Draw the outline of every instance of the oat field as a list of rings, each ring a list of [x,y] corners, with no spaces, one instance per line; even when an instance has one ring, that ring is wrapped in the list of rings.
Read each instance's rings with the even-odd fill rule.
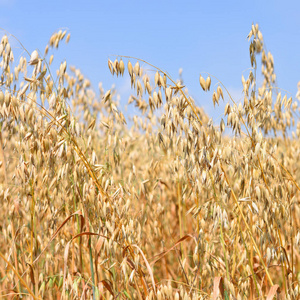
[[[211,105],[217,106],[224,101],[225,109],[221,122],[217,125],[188,93],[188,84],[144,59],[124,56],[110,57],[108,67],[113,76],[130,76],[132,93],[128,100],[129,107],[136,106],[138,113],[134,116],[120,108],[117,89],[104,90],[101,83],[96,91],[90,81],[76,68],[63,61],[57,70],[53,67],[60,44],[70,41],[70,33],[61,30],[52,35],[44,53],[37,51],[29,52],[14,35],[1,31],[0,57],[0,234],[0,299],[268,299],[300,299],[300,112],[299,108],[300,92],[295,96],[277,86],[273,57],[265,48],[262,34],[257,25],[252,25],[248,38],[250,59],[248,71],[242,76],[243,101],[233,98],[221,80],[208,73],[199,74],[199,99],[207,93],[212,93]]]

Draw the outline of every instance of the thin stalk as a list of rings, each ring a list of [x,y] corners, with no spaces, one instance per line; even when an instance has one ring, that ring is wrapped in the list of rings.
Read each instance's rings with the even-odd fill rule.
[[[92,281],[93,285],[92,284],[93,294],[93,300],[96,300],[95,282],[95,276],[94,272],[93,259],[91,243],[91,237],[89,237],[88,245],[89,247],[90,266],[91,272]]]
[[[292,212],[291,205],[289,206],[290,210],[290,227],[292,231],[291,236],[291,265],[292,277],[292,281],[293,283],[295,279],[294,278],[294,267],[293,269],[294,264],[294,260],[293,255],[294,257],[293,244],[293,231],[292,216]]]
[[[224,258],[226,267],[226,272],[227,280],[230,281],[229,268],[227,258],[226,249],[224,239],[223,232],[222,223],[221,219],[219,219],[220,227],[220,238],[223,249],[224,254]]]
[[[253,270],[253,261],[254,263],[253,256],[253,245],[254,244],[250,243],[250,263]],[[250,217],[249,215],[250,221],[250,228],[252,234],[253,224],[253,215],[251,211],[250,212]],[[254,190],[254,182],[255,181],[251,180],[251,185],[252,199],[255,199]],[[250,170],[251,174],[251,178],[254,178],[253,173],[253,165],[251,165]],[[253,290],[253,284],[251,284],[251,290]],[[254,150],[254,146],[252,143],[252,150]]]
[[[268,271],[267,267],[264,261],[261,253],[256,243],[249,226],[247,222],[243,212],[239,204],[236,196],[232,188],[228,179],[225,171],[221,165],[221,168],[224,173],[225,179],[231,190],[231,193],[236,204],[238,208],[240,214],[244,222],[254,247],[259,257],[265,271],[268,279],[272,287],[274,285],[270,275]]]
[[[4,255],[0,252],[0,256],[7,264],[12,270],[15,274],[26,289],[28,292],[34,299],[39,300],[40,298],[35,296],[34,294],[29,287],[25,281],[21,276],[15,269],[11,263],[6,259]]]
[[[16,235],[14,227],[14,215],[13,213],[11,224],[12,230],[13,244],[14,252],[15,268],[18,273],[19,273],[18,269],[18,265],[17,248],[16,243],[15,241],[17,236]],[[22,294],[22,290],[20,282],[17,286],[18,293]]]
[[[180,239],[183,236],[182,231],[182,218],[181,213],[182,209],[181,202],[181,191],[179,179],[178,177],[177,184],[177,193],[178,209],[178,215],[179,223]],[[181,254],[183,257],[183,246],[181,243]]]
[[[71,180],[73,184],[73,190],[72,188],[73,196],[73,200],[75,211],[77,211],[77,205],[76,198],[75,187],[76,183],[74,182],[74,178],[72,174],[71,179]],[[82,269],[82,260],[81,243],[81,237],[78,238],[79,256],[79,262],[80,272]],[[79,216],[77,214],[76,216],[77,230],[77,234],[79,234],[81,229],[80,224]],[[79,193],[81,192],[79,191],[78,191]],[[83,206],[82,209],[83,211]]]
[[[142,294],[141,296],[141,292],[136,279],[134,275],[134,280],[136,287],[137,292],[138,290],[139,299],[143,299]]]
[[[258,285],[255,272],[254,271],[252,262],[250,260],[250,254],[246,244],[246,242],[244,238],[242,230],[239,227],[239,231],[241,235],[246,251],[248,258],[250,262],[250,267],[252,275],[256,290],[258,294],[258,298],[260,294],[260,292],[258,286]],[[239,215],[238,218],[239,220]],[[240,224],[239,222],[238,224]]]
[[[31,229],[30,227],[31,233],[31,243],[30,247],[31,255],[31,266],[33,263],[34,258],[33,251],[33,247],[34,231],[36,231],[36,229],[34,225],[35,209],[35,201],[34,190],[32,180],[30,180],[31,194],[31,219],[30,223]]]
[[[282,254],[282,269],[283,279],[285,291],[286,294],[287,292],[287,287],[286,276],[287,272],[286,267],[285,255],[282,250],[283,248],[284,250],[282,240],[279,228],[277,227],[278,238],[280,242],[281,247],[281,251],[280,251]]]

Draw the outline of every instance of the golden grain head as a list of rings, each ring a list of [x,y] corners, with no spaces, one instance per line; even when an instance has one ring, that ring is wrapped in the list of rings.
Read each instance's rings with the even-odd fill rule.
[[[235,99],[221,81],[216,83],[217,87],[212,93],[213,104],[218,105],[221,98],[230,100],[224,104],[224,114],[213,119],[197,104],[202,103],[203,93],[194,98],[189,95],[187,82],[183,81],[181,69],[178,80],[174,80],[168,72],[139,59],[118,56],[108,60],[108,66],[112,75],[128,77],[132,88],[127,112],[123,108],[123,99],[114,85],[106,91],[100,82],[97,91],[77,67],[68,67],[67,60],[62,60],[56,71],[51,64],[54,58],[46,55],[64,39],[68,42],[71,36],[61,29],[52,35],[45,50],[45,59],[40,59],[37,49],[29,55],[17,51],[6,34],[2,37],[0,47],[0,177],[1,229],[0,248],[1,298],[8,294],[28,294],[35,299],[90,299],[94,297],[101,299],[127,298],[138,299],[205,299],[209,298],[248,299],[273,298],[279,286],[287,299],[296,299],[299,295],[298,271],[299,267],[300,218],[299,197],[300,168],[299,164],[300,144],[299,102],[275,85],[274,57],[266,50],[258,24],[253,24],[249,33],[250,55],[249,67],[257,68],[242,73],[242,99]],[[205,79],[200,75],[199,82],[204,91],[210,91],[212,74]],[[13,57],[21,57],[17,63]]]

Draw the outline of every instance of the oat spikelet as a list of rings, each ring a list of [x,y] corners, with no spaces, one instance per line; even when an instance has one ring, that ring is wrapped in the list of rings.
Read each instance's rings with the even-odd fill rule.
[[[3,93],[0,89],[0,105],[3,105],[4,101],[4,97],[5,98]]]
[[[214,92],[213,94],[213,98],[212,96],[214,107],[216,103],[219,105],[219,100],[216,92]]]
[[[160,75],[158,71],[157,71],[155,75],[155,85],[159,86],[160,84]]]
[[[206,91],[206,83],[203,77],[200,75],[200,80],[199,78],[200,84],[201,86],[204,91]]]
[[[31,55],[29,63],[29,65],[34,65],[38,63],[39,59],[39,55],[37,51],[38,50],[34,50]]]
[[[219,85],[217,88],[217,94],[219,99],[220,97],[221,95],[221,97],[224,101],[224,97],[222,89]]]
[[[220,129],[221,133],[223,133],[225,129],[225,124],[223,119],[221,119],[220,125]]]
[[[108,60],[108,66],[110,71],[113,76],[114,74],[114,70],[113,63],[109,58]]]
[[[69,43],[70,39],[70,35],[71,37],[70,33],[69,33],[66,38],[66,43]]]
[[[122,76],[123,76],[125,68],[125,66],[123,60],[121,59],[119,63],[119,69]]]
[[[128,62],[127,66],[129,75],[132,77],[133,73],[133,68],[131,63],[129,59]]]
[[[138,61],[137,61],[134,67],[134,72],[138,77],[140,74],[140,66]]]
[[[206,80],[206,90],[208,90],[209,92],[211,84],[211,79],[209,75]]]

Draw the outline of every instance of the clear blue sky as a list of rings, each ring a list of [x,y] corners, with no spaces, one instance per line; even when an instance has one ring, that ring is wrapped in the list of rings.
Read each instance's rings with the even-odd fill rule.
[[[105,89],[109,89],[114,82],[119,89],[122,97],[122,101],[126,102],[129,91],[126,87],[127,81],[123,79],[112,77],[107,67],[107,59],[112,54],[128,55],[142,58],[167,71],[176,79],[179,68],[183,68],[183,78],[191,94],[217,121],[221,114],[221,110],[214,113],[210,97],[202,91],[199,85],[199,74],[203,71],[210,72],[221,79],[235,97],[241,97],[241,73],[250,67],[249,56],[249,44],[246,38],[251,28],[252,22],[259,23],[268,50],[273,54],[279,87],[288,90],[295,96],[297,89],[297,83],[300,79],[300,1],[188,1],[125,1],[75,1],[42,1],[0,0],[0,26],[18,37],[30,52],[37,48],[42,52],[52,33],[61,28],[68,28],[71,35],[70,43],[61,47],[54,56],[59,62],[67,59],[68,65],[75,65],[89,78],[95,87],[102,81]]]

